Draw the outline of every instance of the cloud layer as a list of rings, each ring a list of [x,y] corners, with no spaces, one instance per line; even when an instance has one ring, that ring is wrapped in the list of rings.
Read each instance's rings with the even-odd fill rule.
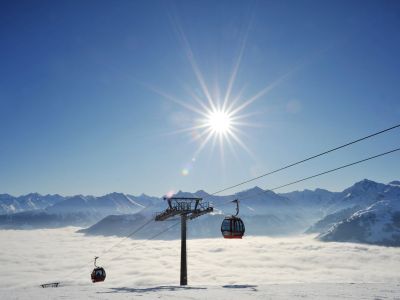
[[[398,282],[400,278],[398,271],[400,267],[400,248],[392,248],[346,243],[325,243],[313,240],[313,236],[278,238],[256,237],[246,237],[242,240],[202,239],[188,241],[188,271],[189,283],[199,285],[267,284],[273,283],[346,282]],[[106,268],[107,278],[103,286],[140,286],[175,285],[179,283],[180,249],[180,241],[148,241],[127,239],[106,253],[103,252],[122,240],[121,238],[109,237],[86,237],[75,232],[77,228],[65,229],[55,229],[20,231],[14,230],[0,231],[0,264],[2,268],[0,275],[0,288],[31,286],[45,282],[58,281],[80,285],[90,285],[90,273],[93,266],[92,262],[95,255],[101,256],[98,263]]]

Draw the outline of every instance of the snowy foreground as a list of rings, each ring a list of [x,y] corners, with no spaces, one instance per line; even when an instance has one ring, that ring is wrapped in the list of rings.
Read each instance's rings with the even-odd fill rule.
[[[31,288],[19,290],[0,291],[0,298],[3,299],[139,299],[178,299],[252,299],[372,299],[376,300],[381,299],[400,299],[400,286],[396,284],[343,284],[313,283],[301,284],[247,285],[203,286],[190,286],[183,288],[176,286],[158,286],[137,288],[122,286],[118,287],[82,286],[70,286],[48,289]]]
[[[217,239],[188,240],[188,254],[189,286],[185,288],[179,287],[179,259],[180,241],[149,241],[102,237],[86,237],[75,232],[77,228],[62,229],[19,231],[0,231],[0,299],[130,299],[134,298],[147,299],[283,299],[307,298],[312,299],[400,299],[400,248],[393,248],[344,243],[325,243],[313,240],[312,236],[278,238],[256,237],[247,237],[240,241]],[[90,277],[92,266],[92,258],[96,255],[100,256],[99,263],[108,271],[105,283],[91,284]],[[60,280],[61,286],[57,288],[41,289],[38,284]],[[122,243],[112,248],[118,242]]]

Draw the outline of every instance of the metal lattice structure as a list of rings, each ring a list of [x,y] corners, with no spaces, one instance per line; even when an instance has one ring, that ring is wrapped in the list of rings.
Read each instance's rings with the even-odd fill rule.
[[[180,285],[187,285],[187,253],[186,248],[187,226],[187,219],[191,220],[198,217],[213,211],[213,207],[207,202],[203,203],[201,198],[173,197],[169,198],[164,198],[168,203],[168,207],[165,211],[158,213],[155,217],[155,221],[164,221],[170,218],[180,215],[181,217],[181,258],[180,281]]]

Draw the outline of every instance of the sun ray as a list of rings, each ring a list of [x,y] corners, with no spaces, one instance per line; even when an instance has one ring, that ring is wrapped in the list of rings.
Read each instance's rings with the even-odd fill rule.
[[[198,156],[201,152],[210,139],[213,135],[213,133],[210,129],[210,131],[208,131],[208,133],[207,137],[203,140],[199,147],[196,151],[194,155],[194,157],[198,157]]]
[[[190,110],[206,117],[207,117],[207,113],[199,109],[194,106],[184,102],[185,101],[180,100],[173,96],[150,85],[146,84],[145,85],[145,86],[154,92],[158,94],[166,99],[170,100],[179,105]]]
[[[178,134],[188,132],[199,129],[205,128],[208,126],[205,124],[201,124],[187,128],[184,128],[168,132],[164,133],[163,135],[165,136]]]
[[[244,127],[261,128],[265,128],[267,127],[263,124],[258,123],[242,122],[232,122],[232,127],[237,127],[239,126]]]
[[[210,113],[211,111],[209,107],[196,95],[195,94],[194,92],[189,89],[188,92],[191,97],[202,107],[205,112]]]
[[[227,141],[228,147],[235,158],[236,160],[240,160],[239,159],[238,155],[235,149],[231,140],[230,136],[228,135],[226,139]]]
[[[230,116],[230,117],[233,123],[238,120],[245,119],[259,115],[263,115],[267,113],[267,111],[257,111],[259,112],[254,111],[256,112],[252,112],[245,114],[236,115]]]
[[[217,135],[213,135],[212,143],[211,148],[211,152],[214,152],[216,144],[218,139]]]
[[[224,175],[226,165],[225,164],[224,147],[224,138],[221,133],[219,136],[219,147],[220,159],[223,175]]]
[[[287,78],[293,73],[295,72],[297,68],[294,68],[275,80],[270,84],[268,85],[253,96],[246,100],[239,106],[235,108],[232,112],[232,114],[236,114],[260,98],[266,95],[277,86],[281,84]]]
[[[191,47],[189,42],[182,27],[178,21],[176,16],[175,18],[170,18],[172,19],[173,27],[174,27],[179,39],[180,39],[184,47],[185,53],[191,66],[196,78],[199,83],[200,86],[210,105],[214,110],[215,106],[208,88],[206,84],[202,74],[194,57],[194,54]]]
[[[242,98],[242,96],[245,90],[246,86],[243,86],[240,90],[238,94],[230,101],[229,105],[225,110],[229,115],[230,116],[234,116],[234,114],[232,112],[235,106]]]
[[[199,140],[207,134],[211,132],[209,131],[211,130],[207,129],[205,130],[204,130],[200,133],[192,138],[193,143],[194,142]]]
[[[242,39],[240,48],[238,56],[228,83],[228,86],[225,95],[222,107],[222,110],[225,110],[233,88],[242,59],[244,51],[246,46],[248,35],[250,28],[250,21],[249,24],[245,33]]]
[[[231,130],[230,135],[244,150],[254,159],[255,159],[255,155],[254,154],[241,140],[236,134],[236,133],[232,131]]]

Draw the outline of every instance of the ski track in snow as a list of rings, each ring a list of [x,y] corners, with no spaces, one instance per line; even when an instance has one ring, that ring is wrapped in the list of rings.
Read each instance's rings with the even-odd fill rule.
[[[255,237],[246,237],[242,240],[206,239],[188,240],[188,275],[190,287],[186,288],[179,288],[180,241],[164,241],[126,240],[106,253],[102,253],[122,239],[114,237],[88,237],[74,232],[79,228],[31,230],[0,230],[0,264],[2,268],[0,275],[0,299],[52,299],[57,298],[80,299],[90,298],[97,299],[124,299],[142,295],[141,299],[155,299],[161,297],[165,299],[187,298],[210,299],[241,299],[245,298],[268,299],[291,299],[295,298],[328,299],[379,299],[385,297],[392,299],[400,299],[400,248],[383,247],[348,243],[325,243],[314,240],[312,236],[285,237],[281,238]],[[90,275],[95,254],[101,257],[97,263],[106,268],[107,276],[105,283],[91,284]],[[62,287],[47,289],[38,288],[39,284],[54,281],[62,281]]]

